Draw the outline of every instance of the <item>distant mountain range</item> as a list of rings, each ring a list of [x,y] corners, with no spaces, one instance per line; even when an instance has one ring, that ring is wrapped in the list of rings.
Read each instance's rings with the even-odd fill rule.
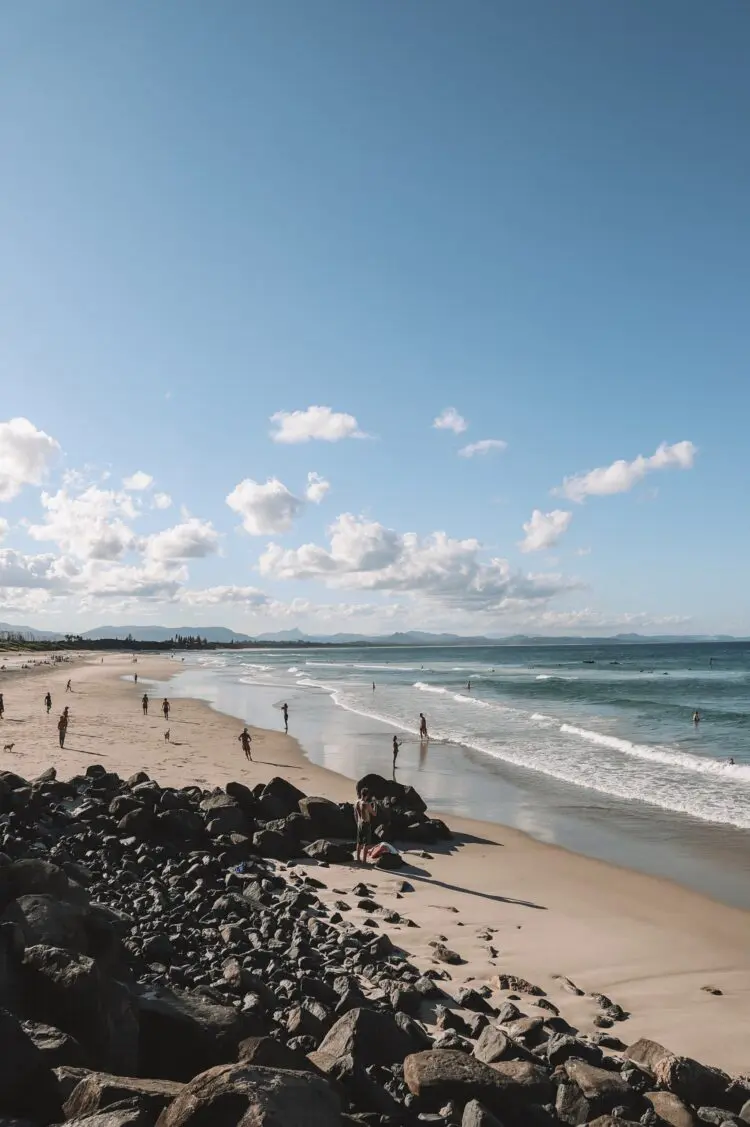
[[[557,637],[538,635],[489,636],[465,636],[449,633],[434,633],[419,631],[398,632],[383,636],[346,633],[327,635],[308,635],[296,628],[252,636],[234,631],[226,627],[190,626],[173,627],[128,625],[120,626],[105,625],[83,632],[80,637],[90,640],[110,639],[168,643],[177,636],[200,637],[213,644],[268,643],[332,644],[337,645],[366,644],[388,646],[463,646],[590,645],[651,643],[730,642],[748,640],[728,635],[664,635],[654,636],[626,633],[606,637],[576,636]],[[0,634],[15,634],[34,641],[63,641],[71,635],[0,622]]]

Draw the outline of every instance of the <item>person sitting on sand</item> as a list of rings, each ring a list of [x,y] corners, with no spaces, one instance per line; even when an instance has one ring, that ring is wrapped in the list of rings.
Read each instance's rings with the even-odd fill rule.
[[[144,692],[142,699],[142,707],[144,715],[148,715],[148,710],[149,700],[148,695]]]
[[[162,705],[162,709],[165,720],[169,719],[170,708],[170,704],[167,698],[164,698]]]
[[[401,745],[401,742],[395,734],[392,741],[393,759],[393,769],[395,774],[396,764],[399,749]]]
[[[282,706],[282,711],[284,719],[285,729],[285,733],[289,734],[288,733],[288,704],[285,702]]]
[[[52,700],[50,692],[48,691],[44,699],[47,714],[49,714],[51,710],[52,706]]]
[[[419,731],[420,739],[426,740],[428,737],[427,724],[425,716],[423,713],[419,713],[420,722]]]
[[[67,732],[68,722],[68,716],[65,710],[59,718],[58,724],[59,744],[60,748],[64,748],[64,745]]]
[[[357,841],[356,856],[357,862],[366,863],[372,840],[372,820],[375,816],[376,812],[370,800],[368,789],[363,789],[355,805],[355,818],[357,833]]]
[[[252,738],[249,733],[247,726],[246,726],[238,738],[241,743],[246,759],[252,762],[251,743]]]

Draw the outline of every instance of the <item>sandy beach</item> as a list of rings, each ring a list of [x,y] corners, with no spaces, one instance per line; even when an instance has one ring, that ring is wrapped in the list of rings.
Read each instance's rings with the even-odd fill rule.
[[[410,867],[403,872],[414,891],[398,894],[391,874],[352,865],[311,870],[328,886],[323,898],[349,900],[353,921],[366,916],[354,907],[353,884],[366,880],[377,902],[413,920],[419,927],[380,924],[420,967],[434,966],[430,942],[440,936],[466,960],[450,970],[454,987],[488,982],[497,974],[515,974],[540,985],[572,1025],[591,1032],[597,1009],[590,993],[604,993],[632,1015],[611,1031],[628,1044],[645,1035],[673,1049],[738,1074],[747,1070],[745,1036],[750,995],[750,914],[715,902],[672,883],[585,858],[490,823],[448,819],[456,840],[424,857],[416,849],[407,855]],[[175,699],[168,724],[160,713],[161,698],[154,693],[147,718],[139,703],[150,679],[164,682],[177,671],[177,663],[165,657],[140,657],[136,666],[128,654],[85,657],[57,668],[41,667],[1,675],[6,710],[1,732],[4,746],[0,768],[31,778],[52,765],[64,779],[97,762],[125,777],[142,768],[163,784],[214,787],[237,779],[251,786],[282,774],[306,792],[340,800],[353,798],[352,780],[309,763],[296,740],[278,731],[253,728],[253,763],[246,762],[237,739],[242,725],[197,700]],[[57,717],[67,703],[71,716],[65,750],[58,748]],[[567,976],[586,993],[572,996],[555,976]],[[525,997],[520,1007],[530,1016],[541,1012]],[[54,700],[48,717],[42,699],[49,689]],[[64,692],[67,679],[72,678],[72,692]],[[479,937],[489,929],[493,938]]]

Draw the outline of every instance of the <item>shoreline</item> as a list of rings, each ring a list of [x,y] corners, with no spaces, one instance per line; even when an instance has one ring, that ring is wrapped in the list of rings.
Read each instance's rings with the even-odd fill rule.
[[[399,896],[399,906],[419,927],[381,926],[424,969],[435,966],[430,942],[439,935],[467,961],[451,971],[454,989],[468,981],[484,982],[498,973],[515,974],[539,983],[573,1026],[592,1031],[597,1009],[590,994],[604,992],[633,1016],[611,1030],[629,1044],[643,1036],[736,1073],[746,1068],[743,1036],[750,989],[750,913],[718,903],[674,883],[579,855],[496,824],[449,817],[455,840],[421,858],[410,850],[405,875],[416,891]],[[237,739],[242,724],[203,701],[186,697],[174,698],[168,744],[155,693],[150,717],[142,717],[139,701],[144,687],[122,679],[137,669],[139,680],[166,683],[181,670],[167,657],[140,657],[136,667],[126,654],[48,671],[56,710],[67,678],[73,674],[73,693],[66,696],[72,717],[67,747],[61,752],[54,738],[56,711],[48,718],[41,709],[42,680],[18,678],[6,692],[6,728],[19,738],[12,754],[3,753],[2,768],[32,778],[52,764],[66,778],[99,761],[124,775],[143,769],[163,784],[217,786],[237,779],[251,785],[284,774],[308,794],[322,794],[337,801],[351,800],[353,788],[346,776],[310,762],[295,738],[267,728],[252,728],[254,762],[246,765]],[[395,909],[393,877],[386,872],[345,865],[319,870],[312,862],[303,866],[332,886],[320,894],[332,904],[342,891],[351,900],[352,885],[365,878],[380,903]],[[582,998],[567,995],[554,975],[566,975],[587,992]],[[487,927],[496,929],[490,945],[483,936]],[[357,923],[364,914],[354,908],[350,918]],[[704,992],[705,985],[721,990],[721,996]]]

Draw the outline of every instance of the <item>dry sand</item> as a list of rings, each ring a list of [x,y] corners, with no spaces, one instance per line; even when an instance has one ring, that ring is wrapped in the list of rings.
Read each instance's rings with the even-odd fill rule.
[[[372,887],[375,901],[418,923],[418,927],[380,924],[420,967],[434,966],[430,941],[440,936],[467,961],[449,969],[455,989],[469,981],[478,985],[501,973],[516,974],[540,985],[573,1025],[590,1032],[597,1009],[591,997],[572,997],[554,976],[565,975],[585,991],[604,993],[633,1015],[611,1031],[628,1043],[647,1035],[678,1051],[739,1074],[750,1068],[745,1039],[750,1018],[750,914],[718,903],[674,884],[572,854],[497,825],[450,818],[456,841],[423,859],[416,850],[406,855],[411,867],[402,873],[415,890],[398,895],[393,874],[359,866],[305,867],[327,883],[326,900],[346,899],[352,922],[365,919],[350,891],[359,880]],[[97,762],[125,776],[143,768],[162,784],[214,786],[236,779],[252,785],[282,774],[308,793],[340,800],[353,798],[352,781],[308,762],[295,740],[280,732],[252,729],[254,762],[247,764],[237,738],[243,725],[195,700],[175,699],[168,725],[160,713],[160,698],[153,696],[149,717],[143,717],[139,698],[148,686],[122,677],[165,680],[178,670],[173,660],[140,656],[136,666],[126,654],[80,658],[76,664],[0,675],[6,710],[0,733],[14,748],[1,754],[0,767],[31,778],[53,764],[64,779]],[[64,752],[57,745],[57,717],[66,703],[72,715]],[[53,712],[46,717],[43,696],[49,687],[53,697]],[[527,997],[518,1005],[529,1015],[541,1014]],[[720,988],[720,997],[702,991],[704,985]],[[74,692],[65,694],[67,677],[72,678]],[[491,941],[478,935],[492,928]]]

